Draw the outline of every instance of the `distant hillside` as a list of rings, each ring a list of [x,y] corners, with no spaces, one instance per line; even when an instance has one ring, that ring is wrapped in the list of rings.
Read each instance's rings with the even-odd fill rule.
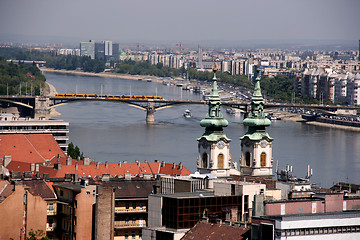
[[[40,95],[40,87],[44,87],[46,81],[45,77],[37,67],[35,64],[27,65],[23,63],[15,64],[11,62],[7,62],[6,60],[0,60],[0,95],[5,95],[10,94],[8,95],[23,94],[21,95],[29,94]]]

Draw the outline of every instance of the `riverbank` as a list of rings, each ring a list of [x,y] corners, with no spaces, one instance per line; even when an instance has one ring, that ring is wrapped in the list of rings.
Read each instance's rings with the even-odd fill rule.
[[[360,128],[356,127],[347,126],[341,125],[332,124],[328,123],[325,123],[313,121],[307,121],[309,122],[304,121],[305,124],[311,125],[323,127],[328,127],[336,129],[346,130],[351,131],[355,131],[360,132]]]
[[[303,119],[301,114],[294,113],[290,113],[285,111],[275,110],[273,112],[275,116],[280,118],[284,121],[297,122],[303,123],[309,125],[324,127],[338,129],[350,131],[355,131],[360,132],[360,128],[356,127],[340,125],[328,123],[319,122],[315,121],[308,121],[304,119]]]
[[[139,80],[139,79],[143,80],[147,80],[147,79],[161,82],[161,79],[158,77],[147,75],[135,75],[125,74],[106,72],[97,73],[89,72],[85,72],[81,70],[73,70],[55,69],[43,67],[39,67],[42,72],[56,73],[63,74],[77,75],[86,76],[103,77],[110,78],[114,78],[130,80]]]

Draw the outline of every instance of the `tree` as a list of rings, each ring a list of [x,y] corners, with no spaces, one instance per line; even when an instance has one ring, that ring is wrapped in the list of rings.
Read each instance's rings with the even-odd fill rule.
[[[68,145],[68,149],[67,153],[69,157],[70,156],[73,159],[77,159],[79,156],[82,161],[84,157],[83,156],[83,152],[80,152],[80,150],[78,146],[74,146],[74,145],[71,141]]]
[[[29,237],[25,237],[25,240],[50,240],[46,235],[46,234],[43,230],[39,230],[35,231],[31,230],[29,233]]]

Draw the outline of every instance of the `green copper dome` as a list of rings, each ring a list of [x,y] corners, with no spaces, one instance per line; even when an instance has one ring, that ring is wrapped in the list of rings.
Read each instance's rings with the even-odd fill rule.
[[[223,127],[228,127],[228,120],[224,119],[220,108],[221,104],[219,95],[218,91],[216,75],[217,67],[215,62],[213,69],[214,74],[211,92],[208,103],[209,108],[205,118],[200,121],[200,125],[205,128],[205,132],[202,137],[198,139],[198,140],[205,136],[208,141],[216,141],[222,138],[230,141],[223,132]]]
[[[248,131],[241,139],[245,138],[246,136],[250,138],[252,140],[259,140],[263,138],[267,138],[268,140],[272,140],[268,134],[265,130],[266,127],[271,125],[271,121],[265,116],[264,109],[264,100],[261,93],[260,83],[260,79],[259,75],[256,79],[254,91],[253,96],[251,102],[251,110],[248,116],[243,122],[244,125],[249,127]]]

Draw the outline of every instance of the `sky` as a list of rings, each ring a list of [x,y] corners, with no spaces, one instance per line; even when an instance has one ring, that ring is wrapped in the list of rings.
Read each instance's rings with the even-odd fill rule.
[[[0,0],[0,42],[12,36],[21,36],[25,39],[46,39],[50,37],[60,39],[77,40],[111,40],[121,42],[162,42],[171,41],[175,42],[218,41],[282,41],[305,40],[349,40],[357,42],[360,38],[360,0],[197,0]]]

